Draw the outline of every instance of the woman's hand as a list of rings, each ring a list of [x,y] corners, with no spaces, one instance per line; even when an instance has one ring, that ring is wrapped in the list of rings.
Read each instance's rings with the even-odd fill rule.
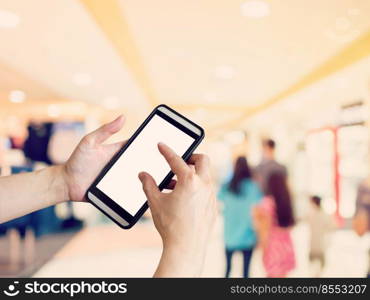
[[[108,138],[122,129],[124,122],[123,116],[120,116],[113,121],[102,126],[84,137],[74,151],[71,156],[62,168],[62,173],[66,187],[65,190],[64,200],[80,201],[84,201],[85,195],[88,188],[98,175],[103,168],[113,156],[124,144],[124,142],[120,142],[111,144],[103,144]]]
[[[163,254],[155,276],[166,277],[181,277],[188,276],[192,277],[200,275],[202,268],[207,244],[209,237],[216,215],[216,201],[211,179],[209,161],[207,156],[199,154],[194,154],[189,161],[189,165],[169,147],[160,143],[158,147],[160,152],[165,158],[174,173],[177,177],[177,183],[171,182],[175,189],[170,193],[164,193],[160,192],[153,178],[147,173],[140,173],[139,177],[143,184],[143,188],[149,203],[155,225],[162,238],[163,244]]]

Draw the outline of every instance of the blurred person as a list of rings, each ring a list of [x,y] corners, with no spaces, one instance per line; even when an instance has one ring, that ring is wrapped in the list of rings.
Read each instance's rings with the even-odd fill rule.
[[[154,276],[159,277],[191,277],[200,276],[203,266],[206,247],[211,229],[215,219],[216,203],[211,182],[209,160],[207,156],[200,154],[193,154],[189,161],[189,165],[169,147],[159,143],[158,148],[177,177],[177,181],[172,181],[169,187],[174,189],[171,193],[164,193],[160,192],[152,176],[144,172],[138,175],[143,185],[143,189],[148,199],[155,226],[161,236],[163,244],[162,256]],[[124,142],[109,144],[103,144],[111,135],[117,132],[122,128],[124,121],[122,115],[110,123],[106,124],[84,137],[65,164],[45,168],[36,172],[0,177],[0,223],[48,206],[67,201],[85,201],[85,193],[91,183],[116,152],[123,146]]]
[[[236,159],[233,173],[231,179],[221,185],[218,195],[218,199],[222,201],[224,205],[223,209],[224,221],[224,234],[226,261],[226,277],[230,276],[232,257],[236,251],[242,252],[244,261],[243,277],[249,278],[249,266],[253,251],[257,241],[255,231],[253,227],[251,212],[253,206],[259,203],[263,196],[257,184],[252,179],[252,175],[245,156],[241,156]]]
[[[28,134],[23,146],[23,151],[26,158],[31,162],[42,162],[48,165],[52,165],[48,152],[48,148],[49,144],[52,134],[53,127],[53,123],[49,122],[44,123],[36,122],[30,122],[27,128]]]
[[[276,142],[271,139],[266,139],[262,141],[262,160],[259,165],[255,168],[254,173],[255,171],[255,176],[261,187],[263,192],[267,195],[267,190],[268,180],[272,173],[278,173],[283,175],[287,178],[287,171],[286,167],[276,161],[275,156]]]
[[[327,247],[327,239],[328,235],[335,227],[334,221],[331,216],[327,214],[322,210],[321,203],[322,199],[318,196],[311,196],[310,199],[311,204],[311,208],[308,214],[306,219],[309,225],[311,234],[310,241],[310,247],[309,258],[311,262],[318,260],[320,263],[321,270],[325,265],[325,251]]]
[[[355,215],[353,219],[353,228],[358,235],[361,236],[365,235],[366,233],[370,231],[370,174],[368,178],[361,183],[358,188],[356,204],[356,211]],[[369,251],[368,268],[368,272],[367,277],[370,278],[370,249]]]
[[[258,235],[258,242],[263,252],[263,263],[268,277],[286,277],[288,273],[295,268],[296,263],[294,250],[290,232],[292,227],[295,223],[293,213],[291,197],[286,180],[286,177],[283,173],[279,172],[271,174],[267,181],[267,187],[268,191],[261,204],[257,205],[253,210],[253,215],[255,227]]]

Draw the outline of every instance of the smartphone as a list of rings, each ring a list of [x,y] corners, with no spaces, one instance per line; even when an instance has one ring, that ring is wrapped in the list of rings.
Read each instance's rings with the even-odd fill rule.
[[[147,172],[153,176],[161,191],[167,186],[174,174],[172,173],[168,164],[164,158],[160,153],[157,146],[159,142],[165,143],[186,161],[204,138],[204,130],[199,126],[177,112],[165,105],[160,105],[155,108],[118,153],[112,158],[110,162],[106,165],[87,191],[86,197],[92,204],[106,215],[122,228],[127,229],[131,228],[140,218],[148,208],[147,200],[142,188],[138,175],[141,171]]]

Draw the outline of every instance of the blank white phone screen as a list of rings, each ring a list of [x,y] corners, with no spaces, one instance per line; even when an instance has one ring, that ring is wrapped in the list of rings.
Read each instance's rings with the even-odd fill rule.
[[[146,197],[143,191],[141,183],[137,176],[142,170],[152,175],[158,185],[170,171],[170,167],[164,158],[160,153],[157,146],[159,142],[163,142],[174,150],[180,156],[184,155],[194,141],[194,138],[187,134],[164,119],[157,115],[155,115],[105,175],[97,185],[97,187],[119,205],[132,215],[135,215],[145,202]]]

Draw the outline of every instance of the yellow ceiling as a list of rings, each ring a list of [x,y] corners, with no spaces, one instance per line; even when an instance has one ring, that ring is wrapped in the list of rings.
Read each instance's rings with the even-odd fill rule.
[[[46,1],[0,0],[0,9],[11,11],[20,16],[20,25],[12,29],[0,28],[0,74],[5,84],[0,84],[0,97],[4,100],[9,90],[15,86],[26,91],[29,99],[41,100],[60,97],[100,104],[112,98],[128,113],[142,118],[153,105],[164,102],[190,114],[210,128],[217,128],[226,124],[237,124],[258,107],[263,110],[277,99],[282,99],[370,54],[369,48],[370,10],[370,1],[358,0],[311,0],[264,1],[270,6],[270,16],[258,19],[242,16],[240,7],[245,1],[234,0],[226,1],[202,0],[159,0],[155,1],[133,0],[52,0]],[[74,77],[80,73],[89,75],[91,83],[82,87],[74,83]],[[225,79],[219,78],[221,71],[232,74]]]

